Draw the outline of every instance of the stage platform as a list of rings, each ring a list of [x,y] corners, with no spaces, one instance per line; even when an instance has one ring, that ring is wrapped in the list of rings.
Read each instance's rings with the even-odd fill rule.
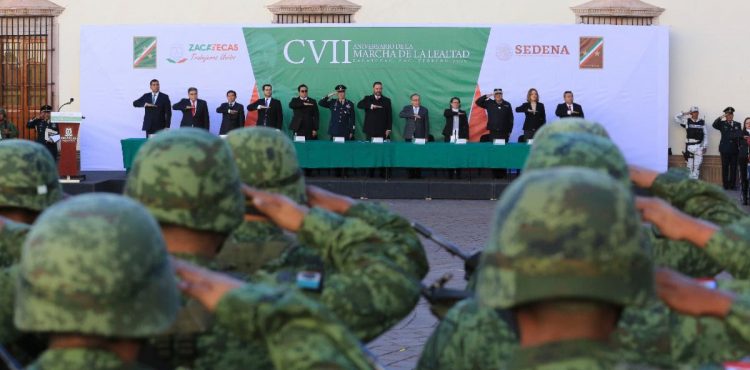
[[[331,176],[331,171],[323,171],[306,177],[307,183],[358,199],[448,199],[471,200],[496,200],[512,180],[517,177],[517,173],[511,172],[501,179],[494,179],[492,170],[463,170],[459,179],[450,179],[447,170],[422,170],[422,179],[408,179],[406,170],[397,170],[389,171],[389,179],[380,178],[377,169],[374,177],[369,177],[366,170],[351,171],[347,178]],[[87,179],[78,184],[63,184],[64,191],[72,195],[93,192],[121,193],[125,185],[126,171],[83,171]]]

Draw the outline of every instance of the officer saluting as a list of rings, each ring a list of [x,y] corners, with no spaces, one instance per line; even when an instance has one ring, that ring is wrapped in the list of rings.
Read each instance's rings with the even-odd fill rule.
[[[45,146],[50,152],[53,158],[57,161],[58,148],[56,143],[50,139],[45,139],[45,134],[48,129],[53,130],[55,134],[59,133],[57,124],[50,122],[50,114],[53,108],[49,105],[43,105],[40,109],[40,113],[27,123],[27,128],[34,128],[36,131],[36,142],[37,142]]]
[[[674,117],[675,122],[686,129],[686,148],[683,155],[687,163],[687,167],[690,172],[690,177],[694,179],[698,179],[700,174],[700,168],[707,146],[708,141],[707,134],[707,128],[704,119],[699,119],[699,108],[693,105],[688,112],[682,112]]]
[[[347,140],[352,140],[354,136],[355,126],[355,121],[354,104],[350,101],[346,99],[346,86],[340,84],[335,87],[335,91],[329,94],[319,101],[319,106],[330,109],[331,113],[329,124],[328,133],[331,137],[343,137]],[[334,95],[338,95],[336,100],[330,100]]]
[[[721,158],[723,186],[725,190],[736,190],[736,180],[738,159],[739,147],[739,141],[742,137],[742,129],[740,123],[733,120],[735,109],[732,107],[727,107],[723,112],[725,114],[717,118],[713,123],[712,127],[721,132],[721,138],[719,148]]]
[[[475,103],[478,106],[485,109],[487,113],[487,129],[490,133],[491,139],[504,139],[508,143],[510,134],[513,128],[514,118],[511,104],[503,100],[503,90],[499,88],[495,88],[492,95],[484,95],[478,98]]]

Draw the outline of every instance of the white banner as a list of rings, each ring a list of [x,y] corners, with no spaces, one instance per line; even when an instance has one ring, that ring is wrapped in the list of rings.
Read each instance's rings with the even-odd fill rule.
[[[562,91],[573,90],[576,103],[582,104],[586,118],[603,123],[631,162],[662,171],[667,168],[669,73],[669,40],[667,27],[567,25],[550,26],[505,25],[492,26],[477,85],[481,93],[488,94],[496,87],[504,89],[504,98],[516,107],[525,102],[528,88],[537,88],[545,106],[548,122],[556,121],[555,106],[562,102]],[[168,94],[173,104],[186,97],[188,87],[198,87],[200,98],[208,102],[212,133],[218,133],[222,117],[214,112],[217,106],[226,101],[226,91],[232,89],[238,92],[238,103],[249,104],[255,82],[242,25],[178,25],[160,26],[138,25],[134,26],[84,26],[81,31],[81,109],[86,118],[80,133],[83,170],[119,170],[123,168],[120,139],[142,136],[143,108],[133,108],[132,102],[148,91],[149,81],[154,78],[160,80],[162,92]],[[475,96],[474,92],[445,91],[446,106],[428,107],[433,113],[433,125],[442,125],[439,112],[446,107],[450,96]],[[516,112],[512,143],[522,134],[523,115]],[[356,102],[371,91],[348,91],[348,98]],[[182,113],[174,110],[171,128],[178,128]],[[300,39],[304,39],[309,24],[299,28]],[[284,112],[284,126],[288,125],[292,115]],[[400,98],[393,107],[399,107],[409,102]],[[383,27],[362,25],[340,27]],[[326,66],[326,73],[331,73],[333,67]],[[380,80],[374,71],[372,81]],[[288,101],[281,101],[286,110]],[[356,124],[361,125],[359,113]]]

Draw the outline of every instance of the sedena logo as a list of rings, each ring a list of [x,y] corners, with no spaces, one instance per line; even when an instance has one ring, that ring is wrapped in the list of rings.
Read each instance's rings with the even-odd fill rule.
[[[153,36],[137,36],[133,38],[133,68],[136,69],[157,68],[157,38]]]
[[[603,37],[580,37],[579,65],[580,69],[603,69],[604,59],[604,42]]]

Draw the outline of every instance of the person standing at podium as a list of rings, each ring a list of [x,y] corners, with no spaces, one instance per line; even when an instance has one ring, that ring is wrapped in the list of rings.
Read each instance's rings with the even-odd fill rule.
[[[227,102],[220,105],[216,110],[216,112],[222,114],[222,121],[219,133],[221,135],[226,135],[230,131],[244,126],[245,114],[243,105],[236,102],[237,93],[233,90],[229,90],[226,95],[227,97]]]
[[[152,79],[150,83],[151,92],[145,94],[140,98],[133,102],[133,106],[139,108],[144,107],[144,115],[142,129],[145,133],[147,137],[159,131],[170,127],[172,114],[170,107],[171,103],[168,95],[160,92],[160,82],[156,79]]]
[[[181,99],[178,103],[174,104],[172,108],[177,111],[182,111],[183,115],[181,122],[180,127],[194,127],[209,130],[210,126],[208,109],[206,101],[198,99],[198,90],[194,87],[190,87],[188,90],[188,98]]]
[[[48,129],[55,133],[59,133],[59,129],[56,123],[52,123],[50,120],[50,115],[53,108],[49,105],[43,105],[40,109],[40,113],[27,123],[27,128],[33,128],[36,132],[36,142],[37,142],[45,146],[56,161],[58,160],[58,148],[56,143],[46,135]]]

